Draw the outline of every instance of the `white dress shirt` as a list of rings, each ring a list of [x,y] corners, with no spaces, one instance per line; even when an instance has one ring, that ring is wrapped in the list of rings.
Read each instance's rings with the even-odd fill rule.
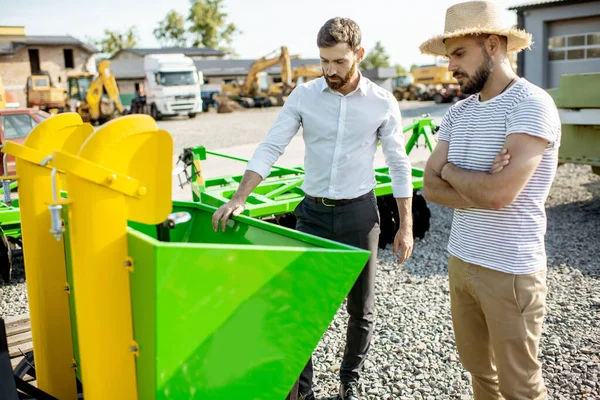
[[[412,168],[405,149],[399,106],[393,95],[361,75],[357,89],[345,96],[330,89],[323,77],[311,81],[296,87],[286,101],[277,119],[247,165],[247,169],[256,172],[264,179],[302,125],[305,145],[305,156],[304,161],[305,179],[301,188],[307,194],[314,197],[325,197],[331,199],[350,199],[358,197],[375,188],[374,158],[379,140],[381,142],[385,160],[391,174],[393,195],[397,198],[412,197]]]

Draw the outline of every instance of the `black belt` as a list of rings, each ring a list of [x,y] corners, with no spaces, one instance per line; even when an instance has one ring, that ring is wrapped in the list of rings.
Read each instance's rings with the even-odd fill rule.
[[[331,199],[323,197],[315,197],[305,194],[305,198],[315,203],[320,203],[326,206],[339,206],[348,204],[368,198],[368,197],[374,193],[371,191],[352,199]]]

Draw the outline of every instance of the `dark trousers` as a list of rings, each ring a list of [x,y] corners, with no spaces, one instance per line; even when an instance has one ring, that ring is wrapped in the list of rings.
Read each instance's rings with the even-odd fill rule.
[[[347,296],[347,311],[349,315],[345,349],[340,371],[340,380],[344,383],[359,381],[359,371],[365,360],[369,349],[373,331],[374,311],[374,292],[378,243],[380,228],[379,214],[375,195],[372,191],[367,197],[344,205],[328,206],[310,199],[306,198],[296,207],[295,214],[297,219],[296,230],[371,251],[371,256],[360,275]],[[300,377],[299,382],[299,392],[305,394],[312,394],[313,365],[311,356]]]

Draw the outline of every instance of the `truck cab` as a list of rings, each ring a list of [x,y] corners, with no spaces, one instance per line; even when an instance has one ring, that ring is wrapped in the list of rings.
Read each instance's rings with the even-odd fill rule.
[[[182,54],[151,54],[144,57],[144,68],[145,78],[144,82],[145,102],[150,108],[150,113],[157,121],[163,117],[188,115],[191,119],[202,112],[201,85],[201,79],[192,59]]]

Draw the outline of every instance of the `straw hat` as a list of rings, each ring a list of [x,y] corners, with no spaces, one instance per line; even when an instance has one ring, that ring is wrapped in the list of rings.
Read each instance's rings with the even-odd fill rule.
[[[490,1],[470,1],[452,5],[446,12],[445,26],[444,33],[433,38],[423,43],[420,47],[421,53],[433,55],[446,56],[446,51],[444,41],[446,39],[475,34],[494,34],[507,37],[507,50],[509,53],[518,52],[526,48],[530,48],[532,42],[532,38],[531,34],[513,27],[503,25],[501,18],[500,10]]]

